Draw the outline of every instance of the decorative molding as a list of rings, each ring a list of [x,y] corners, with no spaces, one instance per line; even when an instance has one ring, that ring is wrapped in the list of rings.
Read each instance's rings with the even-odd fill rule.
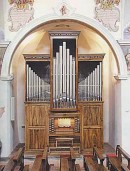
[[[48,54],[23,54],[23,55],[25,59],[25,60],[29,60],[32,59],[30,60],[35,59],[33,60],[37,59],[39,60],[40,59],[45,59],[50,60],[50,55]]]
[[[4,48],[8,47],[8,46],[10,43],[10,41],[0,41],[0,48]]]
[[[124,26],[123,34],[123,38],[127,40],[129,40],[130,38],[130,23],[129,21],[125,27]]]
[[[67,36],[72,37],[78,37],[80,33],[80,31],[49,31],[50,38],[51,37],[62,37],[60,36],[65,37],[69,37]]]
[[[127,80],[129,78],[127,76],[119,75],[114,75],[114,78],[117,80]]]
[[[102,60],[103,60],[103,59],[105,55],[106,54],[79,54],[78,57],[79,60],[99,60],[97,61]]]
[[[130,73],[130,41],[118,41],[118,42],[120,45],[123,51],[125,60],[126,60],[127,66],[127,70],[129,75]]]
[[[54,11],[56,15],[61,16],[68,16],[72,15],[75,11],[75,8],[73,8],[68,4],[66,2],[62,2],[58,4],[57,7],[53,8]]]
[[[9,75],[7,76],[3,77],[5,76],[0,76],[0,80],[3,81],[11,81],[15,78],[14,77],[13,75]]]
[[[130,44],[130,39],[129,41],[127,40],[120,40],[116,41],[118,42],[120,46],[129,46]]]

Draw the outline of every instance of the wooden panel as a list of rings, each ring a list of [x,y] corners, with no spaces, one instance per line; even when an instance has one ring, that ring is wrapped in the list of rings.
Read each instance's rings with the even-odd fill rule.
[[[101,104],[97,104],[93,103],[95,104],[89,104],[85,106],[83,106],[83,126],[88,126],[99,125],[101,126],[103,122],[102,109]]]
[[[82,146],[83,149],[90,148],[92,148],[95,144],[98,147],[102,148],[103,146],[103,103],[101,102],[83,102],[85,103],[80,103],[80,107],[79,108],[82,114],[82,129],[81,127],[82,132],[82,136],[81,140]]]
[[[91,148],[95,145],[98,147],[102,147],[103,141],[102,142],[103,138],[103,136],[102,138],[103,134],[102,129],[84,129],[83,131],[83,135],[84,139],[83,140],[84,148],[86,149],[87,148]]]
[[[42,149],[46,146],[48,145],[48,120],[49,110],[49,106],[48,104],[40,103],[42,104],[38,103],[33,104],[29,103],[30,104],[26,104],[25,109],[25,114],[26,112],[25,119],[25,138],[25,149],[28,151],[33,150]]]
[[[46,115],[48,114],[48,110],[46,106],[45,105],[41,106],[42,105],[37,105],[33,104],[35,105],[30,105],[26,106],[26,113],[28,116],[28,126],[45,126],[46,124]]]
[[[46,130],[45,129],[41,129],[33,128],[34,129],[29,129],[29,149],[43,149],[44,147],[45,145],[46,147],[46,137],[47,139],[46,134]]]

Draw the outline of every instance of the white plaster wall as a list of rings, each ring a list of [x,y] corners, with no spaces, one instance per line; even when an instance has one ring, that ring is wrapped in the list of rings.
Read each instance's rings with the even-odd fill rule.
[[[0,138],[2,142],[2,152],[1,156],[3,157],[7,157],[9,154],[11,150],[12,152],[13,146],[13,142],[12,138],[13,132],[13,126],[10,119],[10,98],[12,93],[9,91],[11,90],[10,86],[12,86],[10,81],[0,81],[0,96],[3,98],[0,98],[0,107],[5,107],[5,111],[3,115],[0,119]]]
[[[109,97],[110,99],[109,92],[109,71],[110,73],[109,68],[109,55],[108,51],[109,52],[107,48],[106,52],[107,52],[104,57],[103,62],[103,99],[104,103],[103,106],[104,104],[103,109],[103,115],[104,113],[103,119],[104,123],[103,121],[104,125],[103,125],[104,127],[104,142],[109,142]]]
[[[130,9],[130,1],[129,0],[125,0],[124,3],[124,8],[125,14],[124,12],[123,19],[124,19],[123,22],[123,28],[125,28],[126,27],[129,22],[130,24],[130,11],[129,13]]]
[[[123,82],[122,83],[121,85],[123,90],[122,91],[122,110],[121,108],[122,116],[122,122],[121,120],[122,124],[122,146],[130,155],[130,137],[129,139],[130,135],[130,76],[129,74],[128,80],[127,80]]]
[[[74,1],[76,0],[66,0],[66,3],[73,9],[76,14],[79,14],[95,20],[95,0],[88,0],[86,3],[86,0]],[[59,11],[61,4],[62,1],[60,0],[56,1],[52,0],[45,1],[47,0],[38,0],[36,1],[35,1],[33,6],[35,10],[34,15],[34,19],[40,18],[42,16],[50,14],[54,14],[55,12],[54,8],[55,10],[56,8],[58,12]],[[11,5],[9,5],[8,1],[5,1],[3,0],[4,4],[4,18],[5,36],[5,40],[10,41],[11,39],[12,41],[15,36],[16,35],[20,33],[16,32],[11,32],[9,31],[9,27],[11,24],[12,23],[8,21],[8,12],[11,7]],[[119,30],[116,32],[110,32],[115,38],[116,39],[121,39],[121,22],[122,18],[121,17],[120,22],[117,22],[118,27],[119,25]],[[121,10],[122,10],[121,5],[120,3],[119,8]],[[98,22],[97,19],[96,22]],[[62,19],[62,16],[61,17]]]
[[[17,92],[17,100],[16,105],[17,107],[16,120],[18,128],[17,127],[18,135],[18,139],[20,143],[24,143],[24,128],[21,127],[25,125],[24,117],[25,119],[25,103],[24,105],[25,99],[25,61],[22,55],[19,58],[17,68],[17,88],[16,86]]]
[[[4,14],[3,16],[4,13],[3,0],[1,0],[0,3],[0,27],[3,28],[4,28]]]
[[[0,41],[3,40],[4,40],[4,15],[2,14],[4,14],[3,1],[0,1]]]
[[[111,51],[109,53],[109,117],[108,115],[109,119],[109,141],[108,141],[114,148],[115,144],[115,89],[116,81],[114,77],[114,75],[117,75],[117,68],[115,59]]]

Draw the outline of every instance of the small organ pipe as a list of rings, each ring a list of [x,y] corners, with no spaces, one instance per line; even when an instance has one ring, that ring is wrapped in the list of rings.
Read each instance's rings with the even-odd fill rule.
[[[62,86],[62,80],[63,82],[62,77],[63,72],[62,71],[63,67],[62,66],[62,46],[59,47],[59,51],[60,63],[60,96],[62,96],[63,87]],[[58,65],[57,64],[57,66],[58,66]],[[58,81],[58,80],[57,79],[57,81]]]
[[[42,96],[43,102],[45,100],[44,89],[45,88],[44,84],[44,80],[42,80]]]
[[[67,101],[69,98],[69,81],[70,83],[69,76],[70,67],[69,60],[69,56],[70,58],[69,53],[69,49],[67,49]]]
[[[86,90],[87,86],[87,77],[85,78],[84,87],[84,91],[85,95],[84,99],[87,99],[87,90],[86,92],[87,88]]]
[[[41,81],[40,76],[38,81],[39,83],[39,87],[38,85],[39,89],[39,99],[37,100],[40,100],[41,96]]]
[[[29,99],[28,100],[29,96],[29,65],[27,63],[26,68],[26,75],[27,79],[26,86],[26,92],[27,102]]]
[[[97,72],[97,68],[95,68],[95,100],[97,100],[96,94],[97,96],[96,92],[97,82],[96,81],[97,77],[96,79]]]
[[[32,100],[33,98],[33,93],[34,89],[33,84],[33,73],[34,73],[32,69],[31,71],[32,83]]]
[[[28,95],[30,101],[31,95],[31,68],[29,66],[29,90]]]
[[[72,88],[73,92],[73,100],[75,100],[75,62],[74,57],[72,63],[73,63],[72,68],[73,72],[72,70],[73,74],[72,72],[73,79],[72,84],[73,82],[73,87],[72,85],[73,89]]]
[[[56,56],[56,89],[55,87],[56,91],[56,95],[55,93],[56,100],[58,98],[59,92],[61,93],[62,89],[61,90],[62,87],[58,87],[58,73],[61,79],[62,75],[60,74],[62,74],[61,71],[62,71],[60,67],[60,73],[58,72],[58,68],[59,64],[58,66],[59,62],[58,64],[59,53],[57,51]],[[60,92],[58,89],[58,88],[60,88]],[[62,85],[60,82],[60,86]],[[61,65],[60,66],[61,68]],[[63,80],[61,80],[61,81],[62,81]]]
[[[63,93],[66,93],[66,42],[63,42]]]
[[[97,65],[97,98],[99,101],[99,65]]]
[[[56,79],[55,81],[56,75],[56,65],[55,67],[56,63],[56,58],[54,58],[53,61],[53,97],[57,96],[56,95],[55,92],[56,84],[55,86]]]
[[[88,101],[90,97],[89,94],[90,82],[89,78],[90,80],[89,76],[90,77],[88,74],[88,88],[87,86],[88,90]]]
[[[95,68],[93,71],[93,102],[95,99]]]
[[[72,100],[72,55],[70,55],[70,100]]]
[[[102,63],[100,61],[100,91],[99,89],[100,94],[99,95],[101,101],[102,99]]]

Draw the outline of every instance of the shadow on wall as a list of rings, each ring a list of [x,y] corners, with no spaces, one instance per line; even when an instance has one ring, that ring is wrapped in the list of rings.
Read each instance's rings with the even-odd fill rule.
[[[0,41],[3,41],[4,39],[4,32],[0,27]]]

